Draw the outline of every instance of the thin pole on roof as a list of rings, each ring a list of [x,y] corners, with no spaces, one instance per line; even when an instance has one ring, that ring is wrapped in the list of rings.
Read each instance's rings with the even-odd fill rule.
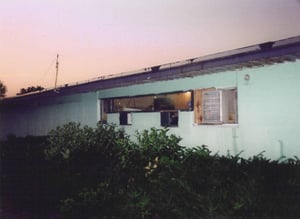
[[[56,71],[55,84],[54,88],[56,89],[57,85],[58,72],[59,64],[58,60],[59,56],[59,54],[57,54],[56,65]]]

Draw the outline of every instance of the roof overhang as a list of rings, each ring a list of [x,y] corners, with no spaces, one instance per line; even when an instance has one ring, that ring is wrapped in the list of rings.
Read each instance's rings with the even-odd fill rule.
[[[146,68],[139,71],[106,76],[82,83],[70,85],[67,84],[57,88],[31,94],[2,99],[2,103],[10,103],[33,101],[42,97],[43,98],[68,95],[79,93],[91,92],[100,90],[137,84],[149,83],[157,81],[171,80],[175,79],[195,76],[232,70],[257,67],[286,62],[292,62],[300,58],[300,36],[290,38],[273,42],[268,42],[252,46],[229,51],[207,56],[190,59],[184,61]]]

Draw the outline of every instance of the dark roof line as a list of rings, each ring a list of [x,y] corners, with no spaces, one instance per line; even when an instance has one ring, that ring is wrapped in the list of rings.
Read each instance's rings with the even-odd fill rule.
[[[77,93],[91,92],[103,89],[126,86],[136,84],[149,83],[155,81],[170,80],[178,78],[191,77],[198,75],[213,73],[244,68],[249,68],[285,62],[286,61],[294,61],[300,58],[300,36],[290,38],[273,42],[268,42],[256,45],[228,51],[206,56],[190,59],[180,62],[176,62],[158,66],[155,66],[137,71],[101,77],[94,80],[83,83],[61,86],[57,88],[44,91],[23,96],[18,96],[2,100],[2,102],[9,102],[24,99],[33,99],[41,97],[39,96],[47,97],[65,95],[69,95]]]

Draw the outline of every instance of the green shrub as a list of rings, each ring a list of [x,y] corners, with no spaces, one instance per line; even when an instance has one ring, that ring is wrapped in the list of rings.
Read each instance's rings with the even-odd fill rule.
[[[97,128],[91,128],[86,126],[82,127],[76,123],[70,123],[49,132],[48,142],[45,151],[46,158],[56,166],[61,187],[64,194],[64,198],[61,202],[61,209],[66,218],[91,218],[94,216],[99,215],[111,216],[108,214],[114,214],[118,215],[119,201],[120,196],[117,195],[122,184],[123,174],[121,168],[122,151],[126,148],[129,143],[129,138],[122,129],[116,129],[115,125],[98,124]],[[107,212],[109,210],[112,212]]]
[[[300,213],[300,162],[297,157],[283,161],[274,161],[266,159],[262,154],[246,159],[238,156],[212,154],[208,146],[187,148],[180,145],[181,138],[170,134],[168,129],[151,129],[136,133],[136,141],[131,141],[124,131],[113,125],[99,123],[97,127],[93,128],[74,123],[70,123],[50,131],[49,137],[34,137],[18,138],[12,137],[1,144],[1,194],[6,200],[10,199],[19,209],[30,209],[35,218],[47,218],[47,214],[55,210],[54,206],[59,206],[62,218],[83,218],[87,219],[106,218],[276,218],[296,218]]]

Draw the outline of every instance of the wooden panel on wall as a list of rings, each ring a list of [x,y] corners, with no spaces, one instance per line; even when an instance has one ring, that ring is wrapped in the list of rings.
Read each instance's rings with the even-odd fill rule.
[[[202,89],[198,89],[194,90],[194,123],[199,124],[197,123],[201,123],[202,119]]]
[[[197,124],[202,123],[203,119],[202,110],[202,104],[203,96],[202,98],[203,92],[211,90],[215,90],[215,88],[206,88],[204,89],[198,89],[194,90],[194,123]]]

